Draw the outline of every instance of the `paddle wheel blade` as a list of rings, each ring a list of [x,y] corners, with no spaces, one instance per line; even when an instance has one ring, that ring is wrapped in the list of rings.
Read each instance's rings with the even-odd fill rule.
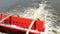
[[[19,16],[19,17],[16,15],[12,15],[14,16],[11,16],[4,20],[4,22],[0,24],[0,29],[3,28],[1,29],[7,32],[7,29],[13,32],[16,32],[17,31],[25,33],[27,30],[29,26],[34,19],[30,18],[23,17]],[[42,20],[36,20],[32,27],[30,31],[30,33],[35,33],[36,34],[38,32],[44,32],[45,27],[44,26],[44,21]],[[7,16],[9,15],[4,14],[0,14],[0,20],[6,17]],[[16,27],[11,26],[14,25]]]

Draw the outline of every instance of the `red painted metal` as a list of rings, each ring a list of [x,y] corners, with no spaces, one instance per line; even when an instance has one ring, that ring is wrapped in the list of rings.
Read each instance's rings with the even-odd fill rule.
[[[19,27],[26,28],[28,29],[29,26],[33,20],[33,19],[23,17],[19,17],[14,15],[15,16],[11,16],[5,20],[3,24],[6,24],[15,25]],[[41,32],[43,32],[45,28],[44,25],[44,21],[42,20],[36,20],[36,21],[32,27],[31,29],[33,30],[37,30]],[[6,31],[8,30],[5,30],[10,28],[11,31],[14,31],[18,30],[24,32],[24,31],[14,28],[15,29],[8,27],[4,26],[6,27],[2,26],[5,32]],[[4,14],[0,14],[0,20],[6,17],[7,16],[9,15]],[[1,28],[1,24],[0,26]],[[12,30],[12,29],[13,29],[14,30]],[[26,32],[26,31],[25,30],[25,32]]]

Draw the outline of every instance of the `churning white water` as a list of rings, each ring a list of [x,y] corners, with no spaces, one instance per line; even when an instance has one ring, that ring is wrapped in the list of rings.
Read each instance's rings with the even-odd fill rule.
[[[48,5],[45,3],[41,3],[43,4],[39,4],[39,8],[29,8],[25,9],[24,14],[23,18],[24,17],[33,18],[39,18],[41,20],[45,20],[45,31],[40,33],[43,34],[60,34],[60,32],[59,29],[60,31],[59,26],[57,26],[55,22],[57,21],[54,19],[58,19],[53,17],[58,17],[49,12],[51,10],[45,9]],[[52,10],[53,10],[53,9],[52,8]]]

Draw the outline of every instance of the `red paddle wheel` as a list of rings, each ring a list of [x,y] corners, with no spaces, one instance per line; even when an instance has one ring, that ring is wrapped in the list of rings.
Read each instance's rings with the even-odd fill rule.
[[[9,32],[14,32],[14,34],[25,34],[29,26],[34,19],[22,17],[20,16],[21,17],[14,15],[12,16],[11,16],[6,19],[5,19],[3,23],[0,23],[0,30],[2,30],[6,32],[11,31]],[[38,34],[40,32],[44,32],[45,27],[44,26],[44,21],[42,20],[36,20],[32,27],[30,31],[30,34]],[[0,14],[0,20],[6,17],[7,16],[9,15],[5,14]]]

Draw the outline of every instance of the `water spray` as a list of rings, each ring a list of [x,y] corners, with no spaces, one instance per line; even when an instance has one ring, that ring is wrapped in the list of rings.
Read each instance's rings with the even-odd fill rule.
[[[40,13],[41,15],[42,9],[43,11],[46,6],[46,4],[40,4],[40,8],[39,8],[36,10],[35,11],[34,16],[35,18],[31,23],[26,33],[27,34],[29,34],[29,32],[32,27],[32,26],[36,20],[40,18]],[[48,18],[46,16],[48,15],[46,13],[45,18]],[[39,12],[35,12],[38,11],[39,10]],[[47,13],[48,13],[48,12],[47,11]]]

